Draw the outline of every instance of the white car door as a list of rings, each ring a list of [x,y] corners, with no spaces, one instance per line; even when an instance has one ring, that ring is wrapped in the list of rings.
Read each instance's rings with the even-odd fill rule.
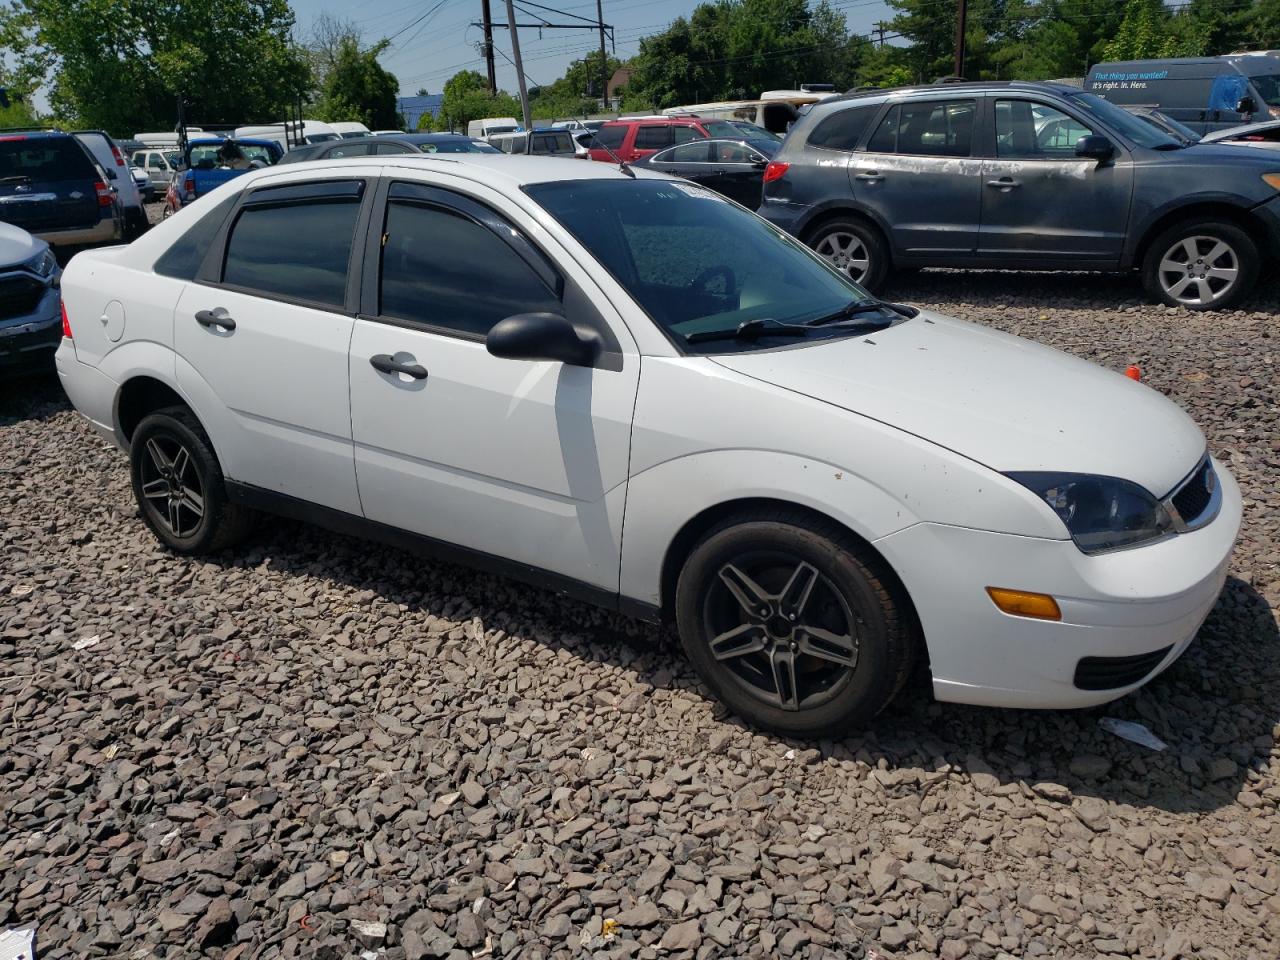
[[[356,319],[350,354],[352,425],[360,497],[367,518],[500,560],[492,566],[549,572],[553,583],[616,592],[631,431],[640,359],[633,339],[586,272],[560,249],[536,246],[527,238],[537,226],[497,193],[467,180],[469,192],[389,179],[375,208],[365,272],[361,315]],[[486,351],[485,334],[501,318],[529,312],[552,312],[597,329],[606,347],[595,367],[497,358]]]
[[[357,234],[362,238],[373,181],[353,170],[351,179],[307,183],[270,181],[246,192],[220,232],[214,254],[206,257],[197,282],[186,287],[174,315],[178,381],[205,421],[227,478],[257,491],[284,495],[358,515],[347,385],[347,360],[358,289],[348,276]]]

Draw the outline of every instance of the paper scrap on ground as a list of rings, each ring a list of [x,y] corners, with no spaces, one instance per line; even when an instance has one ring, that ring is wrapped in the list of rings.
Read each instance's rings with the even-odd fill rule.
[[[34,960],[34,947],[35,927],[31,928],[8,929],[0,933],[0,960]]]
[[[1167,750],[1167,744],[1159,738],[1143,725],[1135,722],[1108,717],[1099,719],[1099,727],[1122,738],[1157,751]]]
[[[72,643],[72,649],[78,651],[86,649],[99,643],[100,638],[99,635],[93,635],[88,637],[77,640]]]

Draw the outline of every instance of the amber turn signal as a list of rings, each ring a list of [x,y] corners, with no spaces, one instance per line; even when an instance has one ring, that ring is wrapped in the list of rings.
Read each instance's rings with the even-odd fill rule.
[[[1050,620],[1061,620],[1061,612],[1055,599],[1051,596],[1043,594],[995,587],[987,587],[986,591],[1000,610],[1011,615]]]

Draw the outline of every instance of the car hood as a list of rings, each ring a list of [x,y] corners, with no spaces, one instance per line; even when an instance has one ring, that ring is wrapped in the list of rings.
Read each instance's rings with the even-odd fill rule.
[[[1221,141],[1244,135],[1273,131],[1280,127],[1280,121],[1269,121],[1260,123],[1240,125],[1209,132],[1203,135],[1199,142],[1204,143]]]
[[[47,245],[44,241],[38,240],[21,228],[7,223],[0,222],[0,269],[18,265],[39,254]]]
[[[1117,373],[1034,342],[984,327],[927,312],[887,330],[791,348],[712,357],[716,362],[739,373],[823,401],[929,440],[1001,472],[1043,470],[1117,476],[1137,483],[1159,497],[1166,494],[1189,473],[1206,449],[1203,434],[1182,410],[1158,392]]]

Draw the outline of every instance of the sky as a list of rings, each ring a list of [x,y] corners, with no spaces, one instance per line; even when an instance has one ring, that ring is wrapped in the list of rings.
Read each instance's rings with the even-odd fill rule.
[[[392,38],[392,48],[380,58],[383,66],[398,77],[402,95],[412,95],[422,88],[438,94],[452,74],[467,68],[484,73],[484,62],[476,47],[483,31],[469,24],[481,20],[481,0],[309,0],[292,0],[301,38],[309,36],[313,20],[322,13],[355,22],[369,44],[381,38]],[[596,30],[539,30],[526,28],[519,31],[525,73],[531,84],[549,84],[564,74],[567,65],[599,46]],[[604,21],[615,28],[616,55],[623,60],[637,52],[641,38],[660,31],[676,18],[691,13],[698,0],[602,0]],[[879,20],[887,20],[893,15],[884,0],[832,0],[831,5],[845,14],[850,31],[868,35]],[[498,86],[514,93],[517,87],[507,30],[494,30]],[[595,20],[595,0],[537,0],[541,5]],[[777,88],[789,87],[795,82],[825,82],[825,77],[778,77]],[[505,0],[490,0],[493,22],[506,22]],[[543,11],[551,22],[570,22],[570,18]],[[531,22],[532,18],[517,11],[519,23]]]

